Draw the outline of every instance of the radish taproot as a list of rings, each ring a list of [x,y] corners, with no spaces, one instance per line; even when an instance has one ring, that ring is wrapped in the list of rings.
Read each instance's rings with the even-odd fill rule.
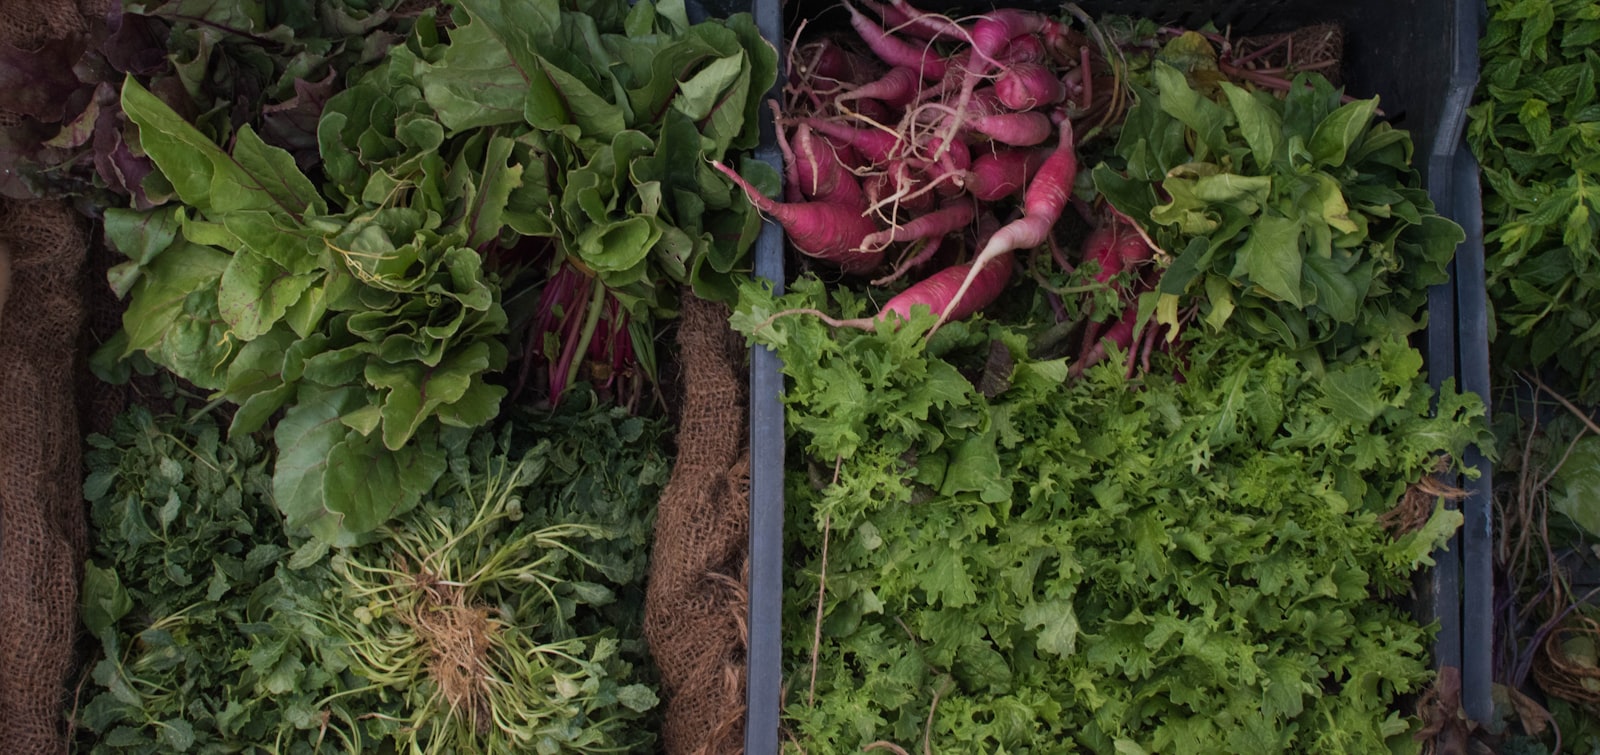
[[[788,201],[817,201],[850,206],[864,206],[864,194],[858,179],[841,161],[830,143],[816,137],[807,124],[802,123],[796,128],[790,173],[800,193],[800,198]]]
[[[831,137],[839,143],[850,147],[865,160],[874,165],[884,165],[889,163],[901,146],[901,137],[890,130],[875,128],[859,128],[823,118],[807,118],[804,122],[816,131]]]
[[[992,236],[974,260],[967,279],[958,288],[950,303],[951,308],[958,307],[979,274],[992,260],[1015,250],[1032,248],[1043,243],[1068,202],[1076,176],[1077,164],[1071,121],[1063,118],[1060,127],[1060,138],[1057,148],[1043,163],[1025,192],[1023,216],[1004,226]],[[943,324],[945,318],[941,318],[934,329]]]
[[[859,252],[864,238],[878,229],[874,220],[863,215],[859,207],[823,202],[784,203],[775,201],[762,194],[739,174],[718,161],[713,161],[712,166],[725,175],[744,191],[750,202],[759,210],[776,219],[786,232],[795,249],[806,255],[836,264],[844,272],[861,273],[872,270],[881,262],[882,252]]]
[[[976,210],[971,202],[959,202],[941,208],[900,225],[872,233],[863,239],[863,250],[881,250],[892,243],[918,240],[943,236],[954,232],[970,224],[976,216]]]
[[[776,312],[752,329],[758,332],[780,317],[802,314],[812,315],[833,327],[872,330],[881,324],[909,321],[915,306],[926,306],[939,317],[938,323],[951,319],[963,319],[976,313],[999,298],[1012,276],[1013,256],[1007,253],[993,259],[975,275],[972,261],[947,267],[909,287],[889,300],[875,316],[839,320],[817,309],[799,308]],[[970,295],[958,302],[951,296],[951,292],[962,286],[970,288]]]
[[[923,79],[938,80],[946,76],[947,62],[933,49],[926,44],[913,43],[895,36],[864,15],[852,3],[844,2],[851,16],[851,25],[878,58],[889,65],[905,67],[917,72]]]
[[[876,100],[891,108],[903,108],[915,99],[921,88],[922,81],[919,73],[910,68],[897,66],[878,79],[856,87],[837,96],[834,102],[846,102],[862,99]]]

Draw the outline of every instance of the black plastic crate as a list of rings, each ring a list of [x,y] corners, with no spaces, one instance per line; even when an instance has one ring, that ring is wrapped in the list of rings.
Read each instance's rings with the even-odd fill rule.
[[[1452,281],[1431,291],[1424,354],[1433,385],[1454,377],[1461,389],[1488,396],[1487,311],[1484,294],[1481,208],[1476,165],[1460,136],[1477,82],[1477,41],[1483,10],[1480,0],[1354,0],[1340,4],[1309,0],[1267,0],[1263,2],[1188,0],[1087,0],[1079,4],[1090,16],[1113,13],[1193,26],[1209,23],[1236,34],[1271,33],[1319,23],[1338,23],[1345,31],[1343,81],[1346,91],[1361,97],[1377,95],[1389,121],[1412,132],[1418,152],[1414,161],[1439,211],[1462,225],[1468,234],[1452,267]],[[772,352],[758,346],[752,350],[750,386],[751,508],[749,593],[750,597],[745,753],[767,755],[780,750],[785,433],[778,359]],[[1472,719],[1487,720],[1491,713],[1492,638],[1491,483],[1487,461],[1476,454],[1467,460],[1485,473],[1468,484],[1471,495],[1461,503],[1466,524],[1428,573],[1419,614],[1440,624],[1433,655],[1436,666],[1461,669],[1463,708]],[[753,0],[753,6],[738,0],[710,0],[703,8],[713,14],[752,10],[761,31],[782,51],[787,49],[786,30],[806,18],[813,28],[828,26],[827,16],[844,12],[826,0]],[[756,274],[783,290],[785,249],[782,230],[769,222],[756,244]],[[758,157],[781,170],[770,113],[765,114]],[[984,4],[946,0],[912,3],[924,9],[982,11]],[[1006,4],[1052,11],[1061,6],[1033,0]]]

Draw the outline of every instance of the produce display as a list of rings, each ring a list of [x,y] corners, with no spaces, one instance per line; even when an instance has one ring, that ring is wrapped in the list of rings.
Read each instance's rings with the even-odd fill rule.
[[[29,735],[83,752],[712,753],[739,740],[749,674],[781,674],[783,753],[1113,753],[1600,752],[1600,195],[1599,8],[1589,0],[1488,0],[1480,88],[1464,136],[1481,166],[1494,394],[1480,397],[1433,376],[1420,348],[1432,313],[1477,225],[1441,216],[1418,174],[1408,103],[1383,101],[1343,78],[1343,28],[1332,22],[1245,36],[1230,26],[1138,18],[1063,5],[915,7],[906,0],[783,5],[787,38],[769,40],[756,25],[766,7],[653,0],[119,0],[106,9],[62,2],[0,34],[0,227],[0,337],[37,308],[51,338],[76,329],[78,343],[24,343],[0,405],[18,406],[24,379],[60,382],[41,415],[100,429],[69,449],[42,420],[0,440],[29,478],[80,467],[88,529],[49,510],[76,488],[42,486],[38,506],[79,591],[6,598],[81,634],[40,651],[42,675],[0,693],[50,692]],[[1495,552],[1495,601],[1494,720],[1463,716],[1460,670],[1437,664],[1426,571],[1457,534],[1474,458],[1494,466]],[[748,534],[752,446],[740,342],[776,352],[784,378],[783,595],[752,595]],[[777,597],[782,611],[782,668],[754,668],[746,607]],[[754,280],[752,251],[767,222],[783,228],[786,280]],[[727,637],[662,653],[664,610],[693,638]],[[679,570],[652,573],[654,544],[671,542]],[[716,376],[681,359],[687,341],[704,349]],[[687,426],[720,436],[699,448]]]
[[[1413,612],[1412,580],[1462,522],[1436,475],[1462,472],[1465,448],[1490,442],[1481,398],[1431,386],[1409,338],[1423,327],[1427,287],[1443,282],[1463,229],[1436,213],[1413,168],[1411,136],[1377,119],[1378,102],[1347,95],[1321,74],[1338,60],[1291,57],[1290,35],[1248,40],[1120,18],[1059,17],[1008,8],[957,20],[894,2],[849,8],[848,29],[796,36],[779,121],[789,144],[784,196],[752,200],[785,227],[801,268],[781,297],[757,283],[743,288],[734,326],[782,358],[789,439],[783,721],[788,752],[1388,752],[1419,748],[1424,723],[1409,702],[1429,690],[1431,628]]]

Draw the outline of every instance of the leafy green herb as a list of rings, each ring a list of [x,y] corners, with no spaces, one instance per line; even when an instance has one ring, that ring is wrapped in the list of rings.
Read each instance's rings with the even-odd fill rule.
[[[1209,91],[1197,88],[1181,70],[1158,60],[1150,70],[1149,89],[1136,88],[1138,102],[1122,125],[1114,160],[1093,169],[1094,186],[1120,211],[1139,221],[1171,257],[1158,288],[1173,304],[1154,308],[1175,326],[1179,307],[1194,304],[1210,329],[1234,328],[1297,352],[1315,349],[1335,359],[1378,340],[1417,331],[1428,287],[1447,280],[1446,266],[1464,235],[1461,227],[1437,214],[1411,166],[1412,146],[1409,135],[1373,119],[1377,100],[1341,101],[1340,93],[1318,74],[1303,74],[1283,97],[1222,82]]]
[[[1489,293],[1493,307],[1493,355],[1497,366],[1514,371],[1554,366],[1585,404],[1600,401],[1600,241],[1600,105],[1595,84],[1600,78],[1600,10],[1586,0],[1491,0],[1487,27],[1479,48],[1483,64],[1478,103],[1470,109],[1467,140],[1480,162],[1484,184],[1484,217]]]
[[[111,437],[92,436],[86,489],[99,537],[85,576],[82,617],[104,651],[93,667],[86,704],[76,717],[85,749],[98,752],[254,751],[496,751],[495,746],[538,752],[643,750],[654,727],[654,676],[642,636],[643,586],[654,506],[670,466],[662,448],[666,426],[591,402],[571,402],[554,415],[519,414],[499,431],[449,434],[444,448],[448,469],[420,507],[398,519],[383,541],[330,553],[326,542],[286,537],[269,497],[270,450],[247,433],[230,436],[202,415],[186,421],[136,408],[118,419]]]
[[[327,637],[306,634],[279,605],[318,591],[332,576],[322,563],[292,572],[297,560],[270,499],[269,453],[252,435],[238,434],[225,440],[220,428],[204,418],[185,421],[136,408],[117,418],[110,436],[90,436],[85,491],[97,535],[81,593],[83,622],[97,641],[101,656],[93,662],[83,706],[75,716],[86,751],[159,753],[237,750],[240,743],[254,743],[288,753],[311,753],[323,742],[342,742],[347,751],[365,751],[393,733],[395,706],[372,694],[340,663],[320,660],[317,650],[333,652]]]
[[[784,398],[795,457],[786,497],[803,526],[791,528],[790,552],[803,559],[785,593],[789,690],[784,716],[804,752],[850,752],[880,740],[943,752],[1385,752],[1408,745],[1413,725],[1394,706],[1427,679],[1428,632],[1402,605],[1412,575],[1461,522],[1459,513],[1440,507],[1421,531],[1393,539],[1378,521],[1438,460],[1488,438],[1481,401],[1447,386],[1436,396],[1423,377],[1420,355],[1394,336],[1318,375],[1284,352],[1230,332],[1192,336],[1184,382],[1164,376],[1171,361],[1134,383],[1109,364],[1068,382],[1066,361],[1028,359],[1025,331],[989,322],[951,323],[926,340],[933,316],[920,313],[897,329],[835,331],[813,317],[787,315],[754,332],[773,312],[806,306],[853,315],[865,302],[803,278],[781,299],[752,285],[744,291],[733,325],[778,351],[790,381]],[[1007,388],[990,400],[973,385],[996,341],[1014,357]],[[812,635],[823,571],[820,645]]]

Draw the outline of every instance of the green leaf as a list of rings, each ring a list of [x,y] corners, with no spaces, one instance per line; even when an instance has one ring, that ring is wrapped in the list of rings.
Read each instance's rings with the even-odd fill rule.
[[[1250,236],[1238,250],[1236,262],[1229,276],[1237,280],[1244,280],[1259,287],[1272,297],[1299,307],[1303,306],[1301,291],[1301,273],[1303,261],[1300,245],[1301,226],[1298,220],[1275,215],[1265,215],[1258,219],[1250,231]]]
[[[521,123],[529,100],[528,79],[513,61],[502,39],[491,33],[485,23],[475,18],[451,31],[451,42],[437,62],[421,64],[416,78],[427,101],[442,123],[452,132]]]
[[[319,273],[294,275],[268,260],[247,251],[233,256],[222,276],[217,296],[220,313],[230,326],[234,336],[244,341],[254,340],[271,330],[313,285],[321,277]]]
[[[1058,656],[1070,656],[1075,653],[1079,624],[1071,603],[1064,601],[1050,601],[1042,603],[1033,603],[1024,608],[1021,615],[1022,626],[1028,630],[1038,629],[1038,645],[1040,649]]]
[[[1226,96],[1245,141],[1249,146],[1258,170],[1263,171],[1270,169],[1280,158],[1284,142],[1282,117],[1277,108],[1278,101],[1267,92],[1258,90],[1246,90],[1225,81],[1220,86]]]
[[[175,207],[162,208],[151,211],[140,211],[124,208],[111,207],[106,209],[102,220],[106,239],[117,250],[129,258],[128,262],[120,264],[110,270],[107,277],[113,291],[119,299],[126,296],[147,265],[160,253],[170,247],[176,238],[179,230]]]
[[[324,491],[331,450],[351,433],[340,421],[341,415],[366,403],[360,391],[352,388],[325,390],[301,389],[297,400],[274,429],[274,440],[279,452],[273,473],[272,488],[274,501],[286,517],[285,527],[291,531],[308,531],[332,544],[349,543],[349,530],[344,529],[341,514],[328,505]]]
[[[1309,141],[1308,148],[1315,165],[1337,167],[1344,164],[1349,149],[1356,144],[1369,124],[1378,104],[1377,97],[1366,100],[1358,100],[1344,104],[1318,124]]]
[[[391,364],[375,361],[366,366],[364,374],[368,383],[382,392],[383,443],[389,449],[398,451],[403,448],[424,421],[435,414],[438,407],[461,400],[472,384],[490,365],[490,349],[487,343],[475,342],[464,349],[450,355],[436,367],[430,369],[419,363]]]
[[[188,721],[180,719],[172,719],[160,724],[161,739],[168,747],[177,752],[187,752],[195,744],[195,735],[193,727]]]
[[[276,205],[294,217],[303,213],[326,214],[328,210],[326,203],[310,180],[299,170],[292,155],[283,149],[266,144],[247,123],[236,132],[233,144],[232,158],[261,191],[272,197]],[[213,207],[217,210],[234,209],[230,207]]]
[[[386,448],[378,437],[351,432],[329,449],[323,489],[327,510],[339,518],[341,531],[356,534],[369,532],[395,516],[413,508],[445,470],[445,461],[430,436],[397,450]]]
[[[143,351],[153,360],[200,387],[214,390],[223,387],[228,363],[232,358],[235,339],[220,315],[217,300],[217,288],[230,260],[227,255],[210,248],[179,242],[155,258],[133,287],[128,306],[123,315],[123,326],[128,338],[127,353]]]
[[[1170,65],[1159,61],[1151,68],[1151,75],[1157,86],[1161,110],[1175,118],[1194,132],[1197,140],[1205,148],[1195,154],[1200,159],[1214,159],[1228,153],[1228,146],[1223,131],[1234,123],[1231,112],[1205,97],[1191,87],[1183,73]]]
[[[113,629],[118,621],[133,609],[132,598],[122,584],[115,569],[102,569],[92,562],[85,564],[81,602],[81,619],[92,634],[98,637]]]
[[[1551,491],[1551,508],[1569,518],[1588,532],[1600,538],[1600,438],[1589,436],[1576,440],[1565,459],[1552,478]]]

